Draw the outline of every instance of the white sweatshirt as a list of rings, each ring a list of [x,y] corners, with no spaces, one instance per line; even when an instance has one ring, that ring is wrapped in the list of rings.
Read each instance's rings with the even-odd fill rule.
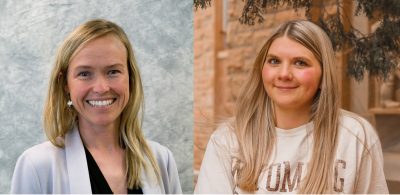
[[[382,151],[379,139],[373,127],[364,119],[354,114],[342,111],[339,121],[340,125],[339,130],[338,145],[333,170],[334,183],[332,191],[338,193],[388,193],[388,191],[383,170],[383,162]],[[307,173],[307,166],[310,160],[313,146],[313,123],[311,122],[296,128],[287,130],[276,128],[277,139],[276,148],[268,164],[259,177],[258,182],[258,190],[254,193],[297,193],[298,185]],[[236,178],[237,172],[240,166],[240,160],[238,156],[238,143],[234,132],[227,125],[223,125],[214,132],[209,141],[199,174],[197,184],[195,189],[195,193],[247,193],[236,186]]]

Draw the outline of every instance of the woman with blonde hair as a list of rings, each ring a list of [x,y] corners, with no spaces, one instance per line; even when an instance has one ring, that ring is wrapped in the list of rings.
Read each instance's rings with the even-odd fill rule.
[[[58,51],[55,64],[51,74],[47,99],[44,110],[44,128],[49,141],[35,146],[25,151],[19,158],[16,165],[11,186],[11,193],[109,193],[182,193],[177,170],[173,156],[167,148],[157,143],[145,139],[142,133],[141,128],[144,96],[139,72],[135,59],[130,41],[121,27],[109,21],[101,19],[97,19],[86,22],[75,29],[66,39]]]
[[[210,138],[201,167],[195,193],[276,193],[280,192],[299,193],[388,193],[387,187],[383,171],[383,160],[381,146],[375,130],[367,121],[353,113],[339,109],[339,93],[336,75],[336,67],[334,52],[329,38],[323,30],[314,23],[303,20],[285,22],[266,42],[256,58],[253,69],[238,98],[236,114],[231,121],[219,127]]]

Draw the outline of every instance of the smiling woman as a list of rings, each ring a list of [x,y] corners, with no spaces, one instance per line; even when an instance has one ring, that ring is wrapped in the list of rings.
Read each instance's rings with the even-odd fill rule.
[[[118,118],[127,104],[129,99],[129,76],[127,62],[127,52],[122,42],[114,35],[106,35],[86,43],[72,59],[68,68],[67,75],[67,85],[66,89],[68,94],[70,94],[71,101],[78,113],[79,124],[84,130],[93,126],[97,126],[115,129],[119,129],[119,123]]]
[[[237,108],[235,117],[215,131],[209,141],[201,167],[195,193],[224,193],[228,194],[243,193],[277,193],[281,192],[318,194],[323,193],[388,193],[383,168],[382,151],[378,136],[372,126],[366,120],[355,114],[339,109],[338,83],[335,75],[336,67],[334,52],[329,38],[321,28],[308,20],[288,21],[281,25],[266,42],[256,58],[251,72],[237,100]]]
[[[262,74],[263,84],[266,92],[274,102],[274,108],[277,115],[276,120],[276,126],[281,128],[290,129],[299,126],[309,119],[309,115],[314,96],[320,88],[321,72],[321,65],[319,61],[313,53],[305,47],[299,43],[286,37],[281,37],[272,42],[266,57],[265,63],[262,69]],[[298,116],[287,120],[289,117],[280,117],[281,114],[285,115],[294,112]]]
[[[125,193],[181,193],[181,189],[177,170],[173,156],[167,148],[144,138],[141,127],[143,98],[143,91],[139,72],[136,64],[131,45],[124,31],[117,25],[109,21],[99,19],[86,22],[73,31],[66,39],[58,51],[55,64],[51,75],[44,116],[45,131],[49,141],[35,146],[25,151],[19,158],[14,171],[11,188],[12,193]]]

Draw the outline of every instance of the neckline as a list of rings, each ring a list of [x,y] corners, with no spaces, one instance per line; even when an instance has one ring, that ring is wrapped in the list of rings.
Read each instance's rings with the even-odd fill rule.
[[[289,129],[284,129],[276,127],[275,127],[277,135],[280,136],[294,136],[299,134],[306,133],[308,129],[309,130],[312,130],[313,128],[313,122],[311,121],[309,122],[297,127]]]
[[[113,193],[108,183],[97,164],[95,160],[85,145],[84,147],[87,161],[89,172],[90,181],[93,195],[94,194],[113,194]],[[127,192],[129,194],[143,194],[143,192],[141,188],[133,189],[129,189],[128,187]]]
[[[89,172],[90,181],[93,195],[94,194],[98,193],[102,193],[113,194],[113,193],[109,185],[101,171],[97,164],[95,160],[86,146],[84,146]]]

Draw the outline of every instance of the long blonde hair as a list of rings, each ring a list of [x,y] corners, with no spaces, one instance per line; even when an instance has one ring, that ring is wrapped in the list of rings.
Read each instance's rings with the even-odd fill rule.
[[[146,159],[150,161],[151,166],[159,182],[160,182],[160,173],[158,165],[145,139],[141,130],[144,103],[143,90],[140,75],[129,39],[121,27],[109,21],[101,19],[95,19],[87,22],[77,27],[65,40],[57,52],[55,64],[51,73],[48,92],[44,110],[44,127],[47,138],[56,146],[64,148],[64,143],[59,141],[59,137],[64,137],[66,133],[71,130],[76,123],[77,119],[77,111],[72,108],[68,108],[67,103],[69,97],[65,89],[67,82],[67,71],[71,60],[86,43],[97,38],[110,34],[116,37],[126,46],[129,77],[129,100],[120,117],[120,135],[121,145],[125,148],[126,156],[127,180],[129,188],[136,188],[141,186],[140,175],[142,166],[147,172],[149,169]]]
[[[308,172],[302,181],[298,191],[300,193],[323,193],[332,191],[332,177],[334,157],[337,144],[339,104],[339,100],[337,79],[335,75],[335,65],[334,52],[329,38],[323,30],[315,24],[309,21],[301,20],[297,20],[288,22],[280,26],[276,32],[269,38],[260,51],[254,63],[253,69],[242,89],[238,98],[237,107],[237,111],[233,125],[234,130],[238,139],[240,151],[239,152],[243,166],[238,175],[238,186],[247,191],[252,192],[256,190],[258,179],[263,169],[271,156],[276,144],[275,121],[274,119],[273,102],[264,89],[261,72],[269,49],[273,41],[280,37],[286,37],[299,43],[310,50],[320,62],[322,71],[322,77],[320,83],[320,89],[316,94],[311,109],[311,117],[314,124],[313,136],[314,142],[311,160],[308,167]]]

